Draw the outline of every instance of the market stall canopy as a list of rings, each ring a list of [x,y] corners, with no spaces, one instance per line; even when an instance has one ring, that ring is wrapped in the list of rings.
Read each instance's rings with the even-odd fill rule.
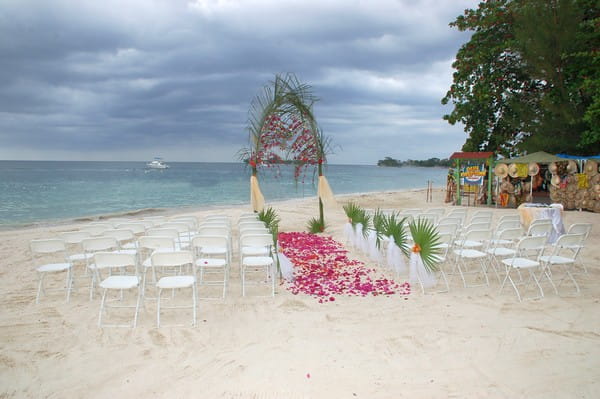
[[[501,159],[496,161],[496,163],[513,164],[513,163],[522,164],[536,163],[547,164],[554,162],[565,161],[565,159],[542,151],[541,151],[519,157],[507,159]]]

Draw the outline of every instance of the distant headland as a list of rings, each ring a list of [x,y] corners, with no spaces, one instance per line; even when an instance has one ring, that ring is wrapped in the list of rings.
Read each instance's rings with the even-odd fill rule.
[[[450,167],[452,163],[449,159],[432,158],[425,160],[410,160],[402,161],[394,159],[390,157],[385,157],[384,159],[377,162],[377,166],[388,167],[416,166],[421,167]]]

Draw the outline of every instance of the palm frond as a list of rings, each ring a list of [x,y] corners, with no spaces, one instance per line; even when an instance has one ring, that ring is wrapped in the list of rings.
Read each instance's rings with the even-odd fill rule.
[[[384,236],[391,237],[394,242],[401,250],[404,254],[408,256],[409,250],[407,239],[407,234],[405,228],[405,224],[406,218],[399,219],[399,213],[393,213],[385,216],[384,227]]]
[[[430,221],[423,219],[417,219],[410,224],[409,226],[415,245],[419,247],[419,254],[426,268],[429,272],[438,271],[438,266],[436,260],[436,255],[439,255],[441,252],[439,235],[436,228]]]

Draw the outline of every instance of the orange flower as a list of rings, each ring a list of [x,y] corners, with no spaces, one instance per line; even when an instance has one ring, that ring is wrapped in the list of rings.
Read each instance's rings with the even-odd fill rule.
[[[415,244],[412,248],[412,252],[417,253],[419,253],[421,250],[421,248],[419,244]]]

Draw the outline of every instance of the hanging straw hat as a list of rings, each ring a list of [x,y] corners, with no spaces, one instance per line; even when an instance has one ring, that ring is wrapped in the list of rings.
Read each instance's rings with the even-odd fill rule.
[[[494,173],[497,177],[501,178],[505,178],[508,174],[508,166],[505,164],[499,164],[495,166]]]
[[[592,160],[587,160],[585,166],[585,173],[590,176],[594,176],[598,174],[598,163]]]
[[[533,162],[529,164],[528,169],[528,175],[530,176],[534,176],[538,174],[540,170],[540,168],[538,164],[534,162]]]
[[[556,175],[553,175],[551,180],[551,184],[556,187],[559,187],[560,183],[560,176]]]
[[[567,172],[570,174],[576,173],[577,171],[577,165],[573,160],[569,160],[568,163],[567,168]]]
[[[549,165],[548,169],[553,175],[557,174],[557,164],[555,162],[551,162]]]
[[[517,164],[513,163],[508,166],[508,175],[514,178],[517,178],[518,176],[518,171]]]

